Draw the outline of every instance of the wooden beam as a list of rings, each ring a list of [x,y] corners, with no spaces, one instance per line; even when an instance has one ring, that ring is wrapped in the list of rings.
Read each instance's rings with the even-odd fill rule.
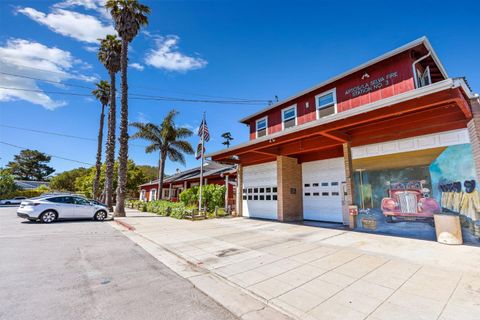
[[[351,137],[347,134],[343,132],[334,130],[335,131],[326,132],[322,132],[321,135],[325,136],[337,141],[344,143],[350,141]]]

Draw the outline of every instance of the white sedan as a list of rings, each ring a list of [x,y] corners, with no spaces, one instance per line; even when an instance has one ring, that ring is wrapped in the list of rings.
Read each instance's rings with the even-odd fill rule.
[[[0,204],[2,205],[6,205],[19,204],[24,200],[28,198],[24,197],[20,196],[21,197],[17,197],[10,199],[6,199],[0,200]]]
[[[106,219],[108,215],[106,206],[92,202],[85,198],[73,195],[52,195],[29,199],[22,201],[18,210],[17,209],[17,214],[19,217],[33,221],[39,220],[44,223],[50,223],[60,219],[67,219],[90,218],[98,221],[102,221]]]

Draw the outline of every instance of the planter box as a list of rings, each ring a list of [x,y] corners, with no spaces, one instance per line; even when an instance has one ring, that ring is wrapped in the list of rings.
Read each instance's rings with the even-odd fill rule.
[[[460,223],[460,217],[456,214],[442,213],[440,214],[434,214],[435,230],[436,230],[437,242],[447,244],[455,245],[459,245],[463,244],[461,224]]]

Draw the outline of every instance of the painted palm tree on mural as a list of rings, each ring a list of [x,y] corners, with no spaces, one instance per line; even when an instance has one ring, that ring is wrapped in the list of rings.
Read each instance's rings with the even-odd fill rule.
[[[101,111],[99,127],[98,140],[96,160],[96,164],[95,165],[96,169],[93,187],[93,195],[94,199],[99,199],[100,194],[99,190],[99,186],[101,170],[102,162],[101,163],[102,153],[103,136],[104,122],[104,115],[105,107],[109,104],[110,96],[110,85],[108,81],[102,80],[96,84],[97,89],[93,90],[92,93],[95,97],[102,105]]]
[[[115,208],[115,216],[125,216],[125,199],[128,153],[128,90],[127,75],[128,53],[128,45],[137,35],[141,27],[148,24],[148,18],[147,16],[150,12],[150,8],[140,3],[136,0],[107,0],[106,7],[110,12],[114,22],[115,28],[122,40],[121,51],[121,87],[122,91],[121,104],[120,138],[119,165],[117,195],[117,200]]]
[[[110,211],[113,211],[113,185],[115,154],[115,141],[116,119],[116,73],[120,70],[121,42],[115,35],[107,35],[104,39],[100,39],[100,45],[98,53],[98,58],[107,70],[110,76],[110,106],[108,118],[108,128],[106,148],[106,153],[105,192],[105,201]]]
[[[146,147],[145,152],[150,153],[158,151],[159,155],[158,189],[158,198],[160,199],[163,194],[163,186],[165,163],[167,158],[174,162],[179,162],[185,165],[185,159],[184,154],[193,154],[194,151],[190,143],[184,139],[192,136],[193,132],[187,128],[175,126],[174,117],[179,113],[175,110],[171,110],[164,119],[160,125],[138,122],[131,123],[131,126],[139,130],[131,137],[134,139],[143,139],[149,141],[151,144]]]

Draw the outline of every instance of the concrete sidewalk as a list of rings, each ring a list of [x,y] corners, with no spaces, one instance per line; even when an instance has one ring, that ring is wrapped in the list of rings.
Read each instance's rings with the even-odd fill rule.
[[[129,217],[121,219],[136,228],[129,236],[143,239],[136,242],[145,247],[154,245],[164,249],[172,255],[182,258],[196,269],[183,275],[193,282],[208,288],[208,282],[219,278],[223,279],[232,294],[249,295],[293,318],[302,319],[396,319],[480,319],[480,248],[465,246],[446,246],[433,242],[273,222],[239,218],[206,220],[193,222],[149,215],[131,211]],[[231,310],[232,306],[225,305],[221,300],[232,300],[213,291],[206,293]],[[266,313],[256,318],[277,319],[278,315]]]

